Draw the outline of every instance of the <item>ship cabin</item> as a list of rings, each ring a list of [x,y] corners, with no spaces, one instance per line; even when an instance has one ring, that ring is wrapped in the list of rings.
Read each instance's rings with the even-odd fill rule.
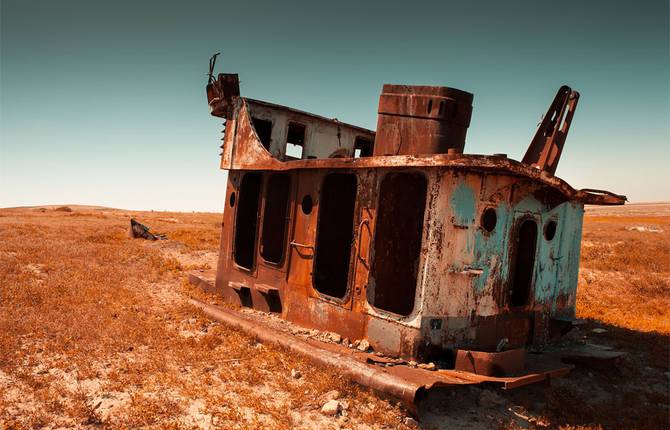
[[[447,87],[384,85],[379,102],[377,132],[291,108],[240,96],[238,76],[222,73],[206,87],[211,114],[225,120],[220,167],[228,171],[218,265],[214,291],[231,303],[278,315],[301,326],[337,333],[351,341],[366,339],[375,351],[404,359],[453,361],[456,350],[497,351],[519,348],[539,348],[564,331],[574,317],[584,204],[622,204],[626,198],[598,190],[576,190],[554,175],[579,94],[562,86],[522,161],[511,160],[505,154],[473,155],[463,153],[472,111],[473,94]]]

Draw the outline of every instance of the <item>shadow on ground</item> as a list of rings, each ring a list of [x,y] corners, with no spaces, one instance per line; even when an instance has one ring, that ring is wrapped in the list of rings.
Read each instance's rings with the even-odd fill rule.
[[[552,428],[642,428],[657,429],[670,427],[670,336],[657,333],[645,333],[590,321],[571,334],[577,341],[612,347],[628,354],[609,363],[581,363],[566,377],[556,379],[547,384],[538,384],[507,391],[491,387],[464,387],[452,389],[443,388],[432,390],[419,407],[419,427],[425,429]]]

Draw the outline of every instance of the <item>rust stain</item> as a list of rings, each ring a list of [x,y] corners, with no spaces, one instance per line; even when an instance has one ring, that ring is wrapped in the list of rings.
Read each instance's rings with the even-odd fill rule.
[[[396,359],[440,363],[444,378],[428,377],[411,369],[387,371],[384,377],[356,363],[355,379],[408,400],[434,384],[485,382],[487,377],[516,375],[505,385],[511,387],[567,372],[566,367],[558,365],[536,374],[529,370],[525,347],[543,348],[558,330],[556,321],[573,316],[584,204],[623,205],[626,197],[602,190],[577,190],[554,175],[580,95],[568,87],[561,87],[521,162],[503,155],[464,155],[465,136],[471,121],[473,94],[451,88],[385,85],[379,100],[377,132],[287,107],[241,97],[237,74],[213,74],[213,61],[206,91],[211,114],[225,120],[220,167],[229,171],[218,265],[214,281],[192,280],[235,304],[278,314],[285,319],[305,327],[334,332],[350,339],[367,339],[374,350]],[[312,356],[320,353],[301,346],[295,348]]]

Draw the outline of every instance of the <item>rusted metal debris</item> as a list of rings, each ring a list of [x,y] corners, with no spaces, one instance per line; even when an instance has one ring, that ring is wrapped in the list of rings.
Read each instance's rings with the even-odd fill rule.
[[[439,369],[434,371],[414,366],[401,365],[397,366],[378,366],[367,364],[369,362],[379,362],[379,358],[371,352],[360,351],[331,343],[324,343],[311,339],[302,339],[284,332],[269,324],[258,315],[250,314],[243,315],[225,308],[210,305],[195,299],[191,299],[192,303],[212,318],[233,327],[248,333],[261,342],[279,346],[308,357],[317,363],[335,368],[338,372],[356,382],[392,396],[404,402],[407,406],[411,407],[420,401],[431,388],[472,385],[485,383],[505,389],[511,389],[566,375],[573,366],[561,362],[559,353],[546,353],[540,357],[532,356],[525,363],[523,371],[507,376],[486,375],[455,369]]]
[[[558,91],[548,111],[545,115],[522,161],[539,169],[554,174],[556,170],[576,107],[579,99],[579,93],[566,86],[562,86]]]
[[[220,167],[229,171],[218,267],[210,282],[196,273],[191,281],[231,303],[277,314],[295,324],[369,342],[373,349],[394,361],[440,362],[444,385],[458,372],[460,380],[485,382],[493,378],[510,378],[507,388],[568,372],[561,362],[549,358],[538,368],[536,354],[525,354],[525,349],[541,350],[570,329],[574,314],[584,204],[624,204],[626,197],[599,190],[576,190],[554,175],[578,99],[578,93],[565,86],[560,89],[521,163],[499,153],[490,156],[463,154],[472,111],[473,95],[453,88],[385,85],[379,103],[377,132],[275,104],[241,97],[237,74],[214,74],[211,61],[207,97],[212,115],[225,119]],[[412,370],[392,370],[394,383],[365,366],[377,366],[365,361],[355,365],[354,380],[408,400],[437,381]],[[208,312],[256,336],[263,322],[236,322],[200,304]],[[344,357],[322,358],[325,346],[294,349],[328,365]],[[266,331],[269,341],[277,333]]]
[[[149,227],[142,224],[131,218],[130,221],[130,225],[129,234],[131,238],[141,238],[149,240],[164,240],[168,238],[162,233],[151,233]]]

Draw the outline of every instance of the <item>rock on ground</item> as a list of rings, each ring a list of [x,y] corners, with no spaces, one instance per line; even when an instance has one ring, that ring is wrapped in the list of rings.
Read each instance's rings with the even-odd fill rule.
[[[329,401],[325,403],[321,409],[321,413],[325,415],[332,416],[336,415],[340,410],[340,405],[339,401],[335,400],[329,400]]]
[[[361,340],[357,347],[358,350],[363,351],[367,351],[370,347],[370,345],[368,341],[364,339],[362,340]]]

